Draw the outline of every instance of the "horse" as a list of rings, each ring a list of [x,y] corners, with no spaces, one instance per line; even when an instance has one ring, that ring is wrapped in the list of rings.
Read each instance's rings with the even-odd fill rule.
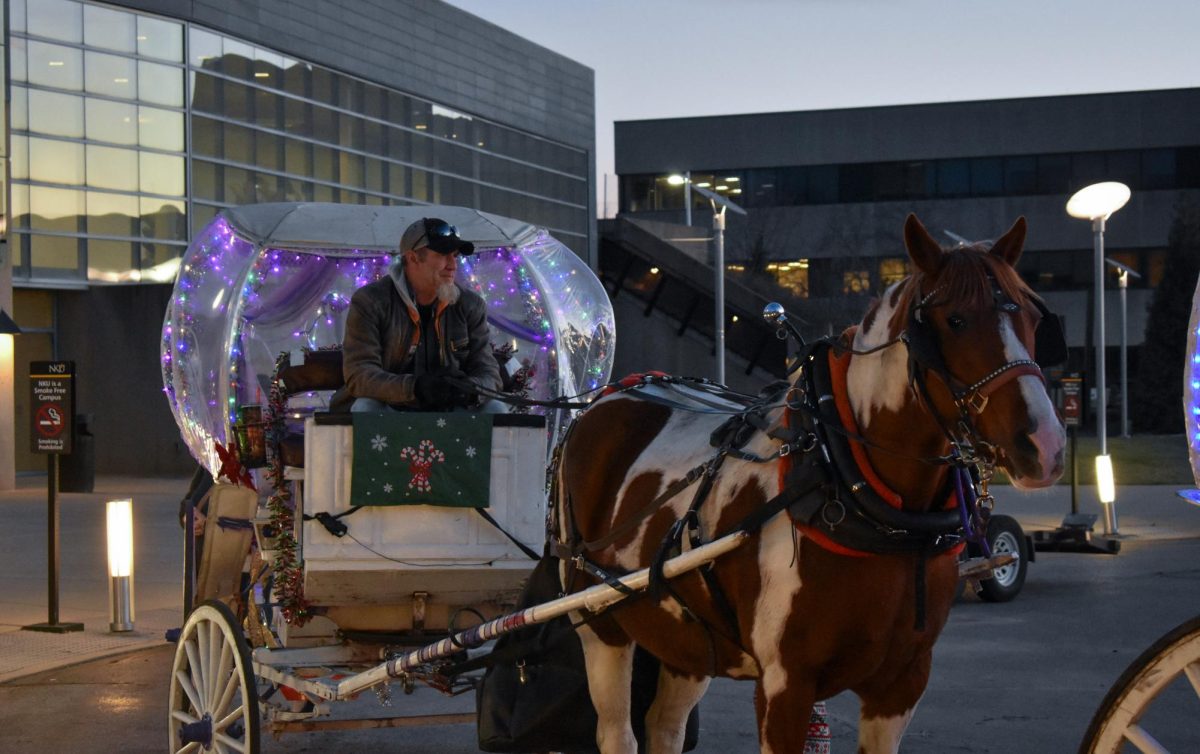
[[[802,752],[813,703],[850,689],[861,699],[857,751],[869,754],[895,753],[929,678],[932,650],[955,598],[962,527],[957,510],[946,510],[957,467],[1002,468],[1019,490],[1049,486],[1062,474],[1065,435],[1032,355],[1048,312],[1014,270],[1027,234],[1023,216],[997,241],[944,250],[914,215],[907,216],[903,236],[912,271],[871,304],[860,324],[822,348],[807,347],[783,392],[748,405],[719,393],[641,384],[597,399],[571,425],[561,445],[553,480],[550,539],[567,593],[643,568],[740,527],[753,532],[744,543],[706,566],[665,581],[605,612],[577,614],[590,694],[599,717],[595,740],[602,754],[633,754],[638,750],[630,719],[630,677],[635,645],[661,659],[657,695],[645,718],[647,752],[680,752],[686,718],[715,676],[753,680],[760,751],[777,754]]]

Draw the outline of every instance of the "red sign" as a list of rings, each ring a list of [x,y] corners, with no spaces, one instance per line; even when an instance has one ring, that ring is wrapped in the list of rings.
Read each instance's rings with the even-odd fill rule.
[[[45,403],[38,408],[35,418],[35,432],[42,437],[51,438],[59,437],[66,425],[62,405],[51,403]]]
[[[1082,378],[1073,376],[1062,378],[1062,413],[1065,426],[1081,426],[1083,413],[1082,390]]]

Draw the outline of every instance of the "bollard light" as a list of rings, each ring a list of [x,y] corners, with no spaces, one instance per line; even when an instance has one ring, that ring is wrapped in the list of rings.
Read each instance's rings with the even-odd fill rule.
[[[110,631],[115,632],[133,631],[134,613],[133,570],[133,524],[131,499],[109,500],[106,505],[108,562],[110,583]]]
[[[1109,507],[1115,499],[1115,485],[1111,460],[1111,455],[1099,455],[1095,457],[1096,469],[1097,494],[1100,502]]]

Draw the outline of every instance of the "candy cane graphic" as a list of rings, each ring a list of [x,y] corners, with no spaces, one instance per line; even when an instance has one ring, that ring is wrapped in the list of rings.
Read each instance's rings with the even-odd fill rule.
[[[429,479],[432,465],[436,462],[440,463],[445,461],[445,455],[441,450],[437,449],[430,439],[421,440],[416,449],[411,446],[403,448],[400,454],[400,458],[409,460],[409,470],[412,476],[407,486],[409,490],[415,489],[422,492],[431,492],[431,487]]]

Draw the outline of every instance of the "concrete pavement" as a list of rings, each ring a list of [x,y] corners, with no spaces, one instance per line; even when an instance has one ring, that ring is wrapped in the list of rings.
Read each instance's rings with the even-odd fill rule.
[[[61,493],[61,576],[59,592],[60,620],[85,623],[82,633],[48,634],[19,630],[24,625],[47,621],[47,499],[44,476],[20,477],[18,490],[0,493],[0,683],[17,678],[106,656],[163,644],[165,630],[182,624],[182,532],[176,520],[178,502],[187,487],[187,478],[153,479],[126,477],[99,477],[93,494]],[[1200,508],[1177,497],[1173,487],[1138,486],[1118,488],[1118,529],[1129,542],[1200,538]],[[106,499],[133,497],[135,521],[135,631],[121,634],[109,632],[104,507]],[[995,486],[996,512],[1014,516],[1027,531],[1056,528],[1070,509],[1070,487],[1061,484],[1047,490],[1023,494],[1007,486]],[[1079,505],[1081,513],[1101,513],[1092,487],[1079,490]],[[1102,515],[1095,526],[1098,534],[1102,529]]]
[[[83,632],[52,634],[20,630],[22,626],[48,621],[47,495],[45,474],[18,478],[18,490],[0,492],[0,683],[32,674],[106,656],[164,644],[164,631],[182,624],[182,532],[176,519],[178,502],[187,488],[188,479],[148,479],[128,477],[98,477],[93,493],[60,493],[60,543],[59,622],[83,622]],[[135,541],[135,630],[127,633],[110,633],[105,522],[105,501],[125,497],[133,498]]]

